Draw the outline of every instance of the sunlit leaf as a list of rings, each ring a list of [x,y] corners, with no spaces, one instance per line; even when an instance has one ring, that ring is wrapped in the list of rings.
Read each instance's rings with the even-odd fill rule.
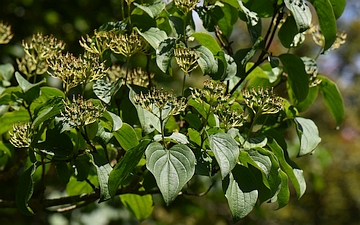
[[[165,74],[170,66],[170,64],[171,60],[174,54],[173,51],[175,47],[176,41],[176,39],[174,38],[168,38],[162,41],[161,41],[157,49],[156,50],[156,62],[159,68],[160,68]]]
[[[228,175],[235,166],[239,155],[239,147],[236,141],[232,138],[230,134],[224,133],[216,133],[214,134],[209,136],[210,148],[214,153],[216,159],[219,165],[221,173],[221,175],[223,179]]]
[[[138,29],[139,34],[156,50],[159,46],[161,42],[168,38],[166,32],[157,28],[156,28],[153,27],[148,30],[144,32],[140,32]]]
[[[37,83],[33,84],[26,80],[19,72],[15,72],[15,77],[19,85],[23,91],[25,93],[29,91],[29,90],[42,84],[46,83],[46,80],[44,79],[41,81]]]
[[[312,19],[312,15],[310,9],[307,4],[304,0],[284,0],[286,6],[291,12],[294,17],[299,32],[303,32],[307,30],[310,27]]]
[[[307,119],[300,117],[296,117],[294,120],[296,124],[297,132],[299,137],[300,143],[300,149],[299,156],[303,156],[312,153],[320,142],[322,140],[319,136],[319,132],[317,127],[313,121],[309,119]]]
[[[146,156],[146,165],[149,171],[154,175],[157,184],[161,192],[165,202],[168,205],[175,199],[181,190],[184,185],[188,182],[193,175],[195,171],[195,163],[196,161],[194,153],[186,145],[178,144],[173,146],[169,149],[165,149],[160,143],[154,142],[148,146],[145,152]]]
[[[159,15],[161,11],[165,8],[165,3],[160,0],[157,0],[152,3],[153,4],[147,5],[141,5],[135,2],[134,1],[134,5],[143,10],[152,18],[154,18],[158,15]]]
[[[126,123],[124,123],[120,129],[115,132],[113,132],[113,134],[119,143],[122,148],[127,151],[128,150],[138,145],[139,143],[138,139],[137,138],[135,130],[128,124]]]
[[[134,194],[122,194],[121,196],[120,194],[120,199],[124,206],[131,211],[136,218],[141,221],[146,219],[152,214],[154,206],[152,195],[146,195],[142,196]]]

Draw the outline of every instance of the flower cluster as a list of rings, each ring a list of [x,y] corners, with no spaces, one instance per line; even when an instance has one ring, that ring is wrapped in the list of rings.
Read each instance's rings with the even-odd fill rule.
[[[317,78],[318,73],[318,69],[316,61],[314,59],[306,57],[302,57],[303,63],[304,61],[305,69],[306,73],[309,74],[310,78],[310,85],[308,86],[312,87],[316,86],[321,83],[321,80]]]
[[[11,26],[6,24],[2,22],[0,22],[0,44],[5,44],[10,43],[8,42],[12,39],[13,35],[11,31]]]
[[[58,78],[63,82],[66,91],[80,84],[94,81],[101,78],[107,74],[107,70],[103,62],[102,63],[97,55],[89,53],[76,57],[69,53],[65,53],[67,54],[51,57],[48,61],[49,66],[52,70],[52,73],[48,73],[53,77]]]
[[[323,34],[321,32],[319,25],[314,25],[312,24],[309,30],[309,32],[312,36],[314,41],[318,46],[323,47],[324,47],[325,43],[325,38]],[[347,34],[344,32],[337,32],[337,36],[335,41],[331,47],[330,49],[332,50],[336,50],[337,49],[343,44],[346,42]]]
[[[273,90],[273,89],[264,88],[259,86],[256,90],[253,86],[251,90],[244,90],[242,94],[246,105],[256,114],[256,113],[267,114],[275,114],[279,112],[279,111],[283,109],[282,99],[279,97],[274,95]]]
[[[20,60],[17,59],[18,66],[20,71],[28,77],[45,73],[47,71],[48,67],[46,60],[49,58],[54,57],[61,54],[65,47],[64,41],[59,41],[53,36],[45,36],[40,33],[36,33],[32,38],[30,43],[23,41],[22,43],[25,54],[25,56]]]
[[[98,119],[97,118],[101,117],[105,109],[101,104],[97,105],[94,105],[92,100],[84,100],[84,99],[80,94],[76,100],[74,95],[73,97],[73,101],[70,103],[63,100],[64,105],[64,109],[61,111],[61,115],[64,119],[67,124],[74,128],[80,128],[84,126],[92,123],[96,121]]]
[[[198,63],[198,59],[200,58],[200,54],[195,51],[197,50],[191,50],[193,49],[183,47],[179,47],[174,50],[174,55],[177,63],[182,71],[186,74],[188,74],[197,68],[199,64]]]
[[[150,73],[150,74],[144,70],[140,67],[127,71],[126,69],[122,68],[119,66],[113,65],[107,72],[110,79],[110,81],[114,82],[121,78],[125,79],[126,77],[126,73],[128,73],[128,74],[126,82],[128,84],[132,84],[144,87],[148,87],[151,82],[151,80],[155,75],[154,73]]]
[[[162,89],[157,89],[153,88],[146,94],[141,93],[135,96],[135,103],[139,105],[144,109],[150,112],[159,118],[163,115],[162,111],[166,111],[166,117],[179,114],[184,111],[186,107],[186,102],[185,104],[186,99],[183,97],[179,99],[175,96],[173,92],[166,91]],[[161,118],[164,119],[166,118]]]
[[[204,83],[204,88],[202,89],[196,89],[192,90],[191,94],[193,99],[196,99],[200,101],[205,102],[209,104],[214,108],[216,108],[219,103],[226,103],[229,99],[230,95],[226,94],[226,84],[222,82],[216,82],[212,80],[205,80]]]
[[[201,0],[174,0],[174,2],[177,8],[186,15],[188,12],[192,11],[195,7],[200,1]]]
[[[83,36],[79,42],[82,47],[87,51],[91,53],[97,54],[100,56],[102,56],[104,52],[108,49],[109,49],[110,38],[108,34],[110,33],[107,31],[103,31],[97,32],[97,30],[94,31],[94,35],[95,36],[91,37],[88,35],[86,35],[86,40]]]
[[[13,130],[14,131],[10,132],[10,142],[14,147],[21,148],[26,148],[30,147],[31,142],[33,135],[33,130],[31,127],[31,123],[29,122],[22,124],[14,124],[13,126]]]
[[[108,35],[109,35],[110,40],[108,44],[108,46],[113,52],[117,54],[121,54],[128,58],[137,53],[145,51],[147,47],[147,44],[139,34],[138,34],[134,29],[130,35],[126,34],[122,34],[115,31],[110,31]]]

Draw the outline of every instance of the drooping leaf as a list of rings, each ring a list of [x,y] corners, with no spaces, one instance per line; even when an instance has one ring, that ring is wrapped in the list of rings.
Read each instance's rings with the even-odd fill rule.
[[[110,196],[108,183],[109,179],[109,174],[111,173],[112,169],[107,159],[97,153],[93,152],[92,153],[87,155],[92,159],[92,162],[95,167],[97,172],[98,180],[100,187],[100,196],[99,203],[110,199],[112,197]]]
[[[299,31],[296,26],[296,22],[293,16],[289,16],[285,19],[287,20],[284,22],[279,30],[278,34],[279,40],[280,40],[282,45],[286,48],[288,48],[292,47],[291,44],[293,43],[294,39],[294,38],[299,32]]]
[[[307,97],[309,89],[309,75],[306,73],[304,63],[299,57],[292,54],[283,54],[279,56],[279,58],[284,66],[284,70],[287,72],[288,76],[288,83],[298,102],[302,102]]]
[[[334,13],[333,8],[329,0],[311,0],[310,2],[312,3],[316,11],[318,18],[321,32],[325,39],[324,50],[324,52],[330,48],[335,41],[336,40],[337,32],[336,19]]]
[[[112,197],[114,197],[118,188],[125,180],[130,174],[137,165],[144,153],[144,152],[150,141],[146,140],[141,142],[136,146],[128,150],[122,159],[119,161],[111,172],[109,176],[109,192]]]
[[[294,17],[299,32],[303,32],[307,30],[310,27],[312,19],[312,15],[310,9],[305,1],[301,0],[284,0],[286,6],[291,12]]]
[[[149,171],[154,175],[157,184],[161,192],[165,202],[168,205],[175,199],[181,190],[184,185],[190,180],[193,175],[195,171],[195,163],[196,161],[194,153],[186,145],[178,144],[173,146],[169,149],[165,149],[160,143],[154,142],[148,146],[145,152],[146,156],[146,165]]]
[[[152,214],[154,206],[152,195],[144,195],[142,196],[134,194],[121,194],[120,197],[121,201],[126,208],[131,211],[134,216],[139,220],[141,221],[146,219]]]
[[[219,165],[221,173],[221,175],[223,179],[228,175],[235,166],[239,155],[239,147],[236,141],[232,138],[230,134],[224,133],[216,133],[214,134],[209,136],[210,148],[214,153],[216,159]]]
[[[300,142],[300,150],[298,156],[303,156],[312,153],[320,142],[321,140],[318,129],[314,122],[312,120],[300,117],[296,117],[294,120],[296,124],[297,132]]]
[[[305,192],[306,188],[306,184],[303,172],[297,165],[288,158],[287,153],[285,153],[283,149],[278,145],[275,140],[269,140],[268,145],[271,150],[276,156],[279,162],[281,169],[286,173],[288,177],[291,181],[294,186],[296,193],[299,199]]]
[[[157,0],[152,3],[153,4],[147,5],[141,5],[135,2],[134,1],[134,5],[146,12],[151,18],[155,18],[156,16],[160,14],[160,13],[165,7],[165,3],[161,1]]]
[[[216,73],[217,69],[217,62],[212,53],[209,49],[203,46],[198,46],[197,48],[196,46],[196,51],[200,53],[200,57],[198,60],[199,67],[200,67],[204,75],[206,75]]]
[[[17,189],[15,197],[16,204],[20,212],[21,212],[26,215],[30,216],[34,214],[33,210],[29,207],[28,202],[30,199],[33,193],[34,187],[34,183],[33,176],[35,172],[36,168],[37,167],[33,164],[20,176],[18,186],[17,184]]]
[[[338,19],[343,13],[345,9],[346,4],[346,0],[329,0],[332,6],[334,13],[336,19]]]
[[[118,130],[115,132],[113,132],[113,134],[119,143],[122,148],[127,151],[128,150],[132,148],[133,148],[139,144],[135,130],[128,124],[127,123],[123,123],[122,127]]]
[[[318,77],[321,81],[320,85],[318,85],[320,89],[320,91],[323,97],[325,104],[329,110],[336,122],[337,127],[338,126],[343,122],[345,113],[344,112],[344,105],[342,97],[340,92],[335,83],[328,78],[324,76],[318,76]]]
[[[238,1],[240,7],[240,11],[244,13],[246,18],[247,23],[251,26],[256,26],[259,21],[259,17],[257,13],[248,9],[243,3],[242,1]]]
[[[223,184],[223,189],[225,193],[225,197],[227,198],[229,206],[233,216],[234,221],[236,222],[243,218],[251,212],[255,205],[257,201],[258,197],[258,191],[256,188],[256,180],[251,171],[246,167],[240,165],[236,165],[232,172],[224,179]]]
[[[112,131],[114,132],[118,130],[122,127],[123,123],[120,117],[117,115],[109,111],[105,111],[103,114],[104,117],[108,120],[112,122]]]
[[[278,193],[270,200],[273,202],[277,201],[278,203],[278,209],[280,209],[287,205],[289,201],[290,197],[290,193],[288,185],[288,177],[285,172],[284,172],[281,170],[279,170],[279,174],[281,178],[281,184],[279,185],[279,189]]]

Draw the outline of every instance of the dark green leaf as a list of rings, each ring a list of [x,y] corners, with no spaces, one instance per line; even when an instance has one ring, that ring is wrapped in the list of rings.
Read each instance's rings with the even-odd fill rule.
[[[307,119],[300,117],[296,117],[294,120],[296,124],[297,133],[300,141],[300,151],[298,155],[298,156],[302,156],[313,153],[313,152],[319,143],[320,143],[321,139],[319,136],[319,132],[317,127],[313,121],[309,119]]]
[[[58,129],[48,129],[46,132],[46,138],[45,142],[39,143],[38,142],[35,146],[42,152],[49,155],[60,158],[69,158],[72,156],[73,152],[73,144],[71,140],[68,135],[64,133],[59,133]]]
[[[278,0],[267,0],[263,1],[255,0],[241,0],[248,9],[249,10],[257,13],[259,17],[263,17],[267,18],[272,16],[274,12],[274,3],[278,2],[276,1]],[[243,7],[242,6],[242,10],[245,11]],[[238,2],[241,3],[241,1]]]
[[[258,197],[258,190],[256,190],[256,180],[254,176],[250,170],[246,167],[240,165],[236,165],[232,172],[226,178],[223,182],[223,189],[225,193],[225,197],[226,197],[235,222],[243,218],[251,212],[255,205],[257,201]]]
[[[318,76],[318,77],[321,81],[320,85],[318,85],[322,94],[325,103],[331,114],[335,120],[338,127],[343,121],[344,119],[344,105],[342,97],[340,92],[335,83],[326,77],[324,76]]]
[[[147,140],[145,141],[140,142],[140,144],[128,150],[122,159],[119,161],[111,172],[109,178],[109,191],[111,196],[114,197],[118,188],[126,179],[137,165],[144,153],[144,152],[150,141]]]
[[[324,52],[330,48],[335,41],[337,36],[337,32],[336,19],[333,10],[333,8],[329,0],[313,0],[311,1],[316,11],[318,18],[321,32],[323,35],[325,39],[324,50]]]
[[[179,144],[172,146],[169,150],[164,148],[160,143],[154,142],[148,146],[145,152],[146,156],[146,165],[148,169],[154,176],[156,180],[158,186],[167,205],[171,203],[177,196],[181,190],[184,185],[191,179],[194,174],[195,170],[195,165],[196,159],[194,153],[185,145]]]
[[[296,193],[299,199],[305,192],[306,188],[306,184],[302,169],[299,169],[297,165],[289,159],[287,155],[285,155],[284,150],[277,144],[275,140],[269,140],[268,145],[271,150],[276,156],[279,162],[281,168],[287,175],[291,181],[294,186]]]
[[[38,126],[45,121],[56,116],[56,115],[60,114],[60,112],[63,108],[62,98],[53,98],[51,99],[50,99],[42,105],[35,110],[35,112],[40,111],[42,111],[36,117],[32,125],[34,129],[37,129]]]
[[[307,97],[309,89],[309,75],[306,73],[304,63],[299,57],[292,54],[283,54],[279,56],[279,58],[284,66],[284,70],[287,72],[288,76],[288,82],[291,89],[295,96],[298,103],[303,101]]]
[[[332,6],[334,13],[336,19],[337,19],[341,16],[345,9],[346,4],[346,0],[329,0]]]
[[[18,207],[19,211],[26,215],[30,216],[34,214],[33,210],[28,206],[28,202],[33,194],[34,186],[33,176],[37,167],[34,165],[32,165],[20,176],[15,197],[17,207]]]
[[[67,164],[68,163],[63,162],[59,162],[57,163],[56,164],[56,172],[59,179],[63,184],[67,184],[69,182],[71,174],[70,175],[70,170]]]
[[[272,202],[277,201],[278,203],[278,209],[280,209],[287,205],[289,201],[290,197],[290,193],[288,185],[288,177],[285,172],[284,172],[281,170],[279,170],[279,174],[281,178],[281,183],[279,187],[279,191],[276,196],[272,199]]]
[[[232,138],[230,134],[224,133],[216,133],[214,134],[209,136],[210,148],[214,153],[216,159],[219,165],[221,173],[221,175],[223,179],[228,175],[235,166],[239,155],[239,147],[236,141]]]
[[[84,181],[88,177],[90,169],[90,159],[88,155],[81,155],[75,158],[74,164],[76,169],[76,175],[77,181]]]
[[[141,221],[146,219],[152,214],[154,206],[152,195],[144,195],[142,196],[134,194],[121,194],[120,197],[121,201],[126,208],[130,210],[137,219]]]
[[[300,32],[299,31],[296,26],[296,22],[293,16],[289,16],[285,19],[287,20],[284,22],[279,30],[278,34],[279,40],[280,40],[282,45],[286,48],[288,48],[292,47],[291,44],[293,43],[295,35],[296,35]]]
[[[318,96],[319,90],[318,84],[317,86],[309,87],[309,91],[308,95],[305,100],[296,105],[296,109],[300,112],[304,112],[305,111],[314,103]]]

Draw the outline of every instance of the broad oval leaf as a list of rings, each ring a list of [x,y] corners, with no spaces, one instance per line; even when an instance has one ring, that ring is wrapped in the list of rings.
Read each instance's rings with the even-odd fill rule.
[[[146,165],[149,171],[154,175],[157,184],[161,192],[165,202],[168,205],[175,199],[181,190],[184,185],[191,179],[194,174],[195,170],[195,163],[196,161],[195,156],[191,149],[185,145],[179,144],[173,146],[169,149],[164,148],[160,143],[154,142],[148,146],[145,152],[146,156]]]
[[[15,197],[16,204],[20,212],[21,212],[26,215],[30,216],[34,214],[33,210],[28,206],[28,202],[33,194],[34,186],[33,176],[36,170],[36,166],[33,164],[20,176]]]
[[[312,15],[310,9],[307,4],[306,1],[302,0],[284,0],[286,6],[291,12],[294,17],[299,32],[303,32],[307,30],[310,26],[311,25]]]
[[[221,173],[222,178],[224,179],[231,171],[235,166],[239,155],[239,147],[236,141],[232,138],[230,134],[224,133],[216,133],[214,134],[209,136],[210,149],[214,152],[215,157],[219,165]]]
[[[196,51],[200,53],[200,58],[197,60],[200,67],[204,75],[216,73],[217,69],[217,61],[211,51],[207,48],[203,46],[198,46],[197,48],[196,46]]]
[[[293,43],[294,39],[294,38],[299,32],[299,31],[296,26],[296,22],[293,16],[289,16],[285,19],[287,20],[284,22],[279,30],[278,35],[279,39],[284,47],[288,48],[292,47],[291,44]]]
[[[318,77],[321,81],[320,85],[317,86],[320,87],[320,91],[323,97],[325,104],[329,110],[331,114],[335,120],[338,127],[341,124],[344,119],[344,105],[342,97],[340,92],[335,83],[326,77],[324,76],[318,76]]]
[[[345,9],[346,4],[346,0],[329,0],[332,6],[334,13],[336,19],[338,19],[343,13]]]
[[[316,11],[318,18],[321,31],[325,39],[325,43],[323,47],[324,48],[324,52],[330,48],[335,41],[337,36],[337,29],[336,20],[335,16],[333,12],[333,8],[329,0],[313,0],[311,1]]]
[[[300,141],[300,151],[298,155],[299,156],[303,156],[312,153],[320,142],[321,140],[317,126],[315,124],[312,120],[300,117],[296,117],[294,120],[296,124],[297,133]]]
[[[284,66],[284,70],[287,72],[289,85],[296,98],[298,102],[298,103],[303,101],[307,97],[309,90],[309,75],[306,73],[304,63],[299,57],[292,54],[283,54],[279,56],[279,58]]]
[[[142,196],[134,194],[122,194],[121,196],[120,194],[120,199],[123,204],[127,209],[131,211],[136,218],[141,221],[146,219],[150,216],[152,212],[154,207],[153,202],[152,195],[144,195]]]
[[[126,123],[124,123],[120,129],[115,132],[113,132],[113,134],[119,143],[122,148],[127,151],[128,150],[138,145],[139,143],[135,130],[128,124]]]
[[[225,193],[225,197],[227,198],[229,206],[233,216],[234,221],[237,221],[243,218],[251,212],[255,205],[258,199],[258,191],[256,188],[256,180],[251,171],[246,167],[239,165],[237,165],[234,169],[229,175],[223,182],[223,189]]]
[[[201,45],[209,49],[213,54],[213,55],[217,55],[218,52],[222,51],[221,48],[217,42],[214,37],[207,33],[201,32],[196,32],[191,35],[191,36],[195,38]]]

